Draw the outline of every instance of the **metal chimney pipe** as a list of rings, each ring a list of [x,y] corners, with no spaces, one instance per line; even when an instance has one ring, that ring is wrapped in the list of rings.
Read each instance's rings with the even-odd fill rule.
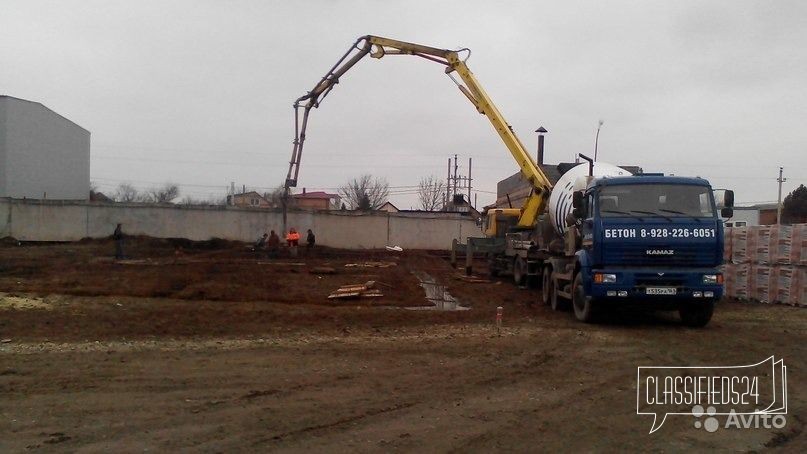
[[[538,133],[538,141],[537,158],[537,162],[540,166],[544,164],[544,134],[548,132],[542,125],[534,132]]]

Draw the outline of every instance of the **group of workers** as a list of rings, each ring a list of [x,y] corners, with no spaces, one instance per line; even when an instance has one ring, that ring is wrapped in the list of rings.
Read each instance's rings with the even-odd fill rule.
[[[270,257],[278,257],[280,249],[280,239],[273,229],[269,234],[265,233],[258,239],[253,247],[253,251],[261,251],[266,250]],[[115,242],[115,259],[120,260],[126,258],[124,254],[124,240],[125,234],[123,233],[122,224],[118,223],[113,233],[112,238]],[[300,238],[300,234],[293,228],[291,228],[285,238],[288,247],[292,256],[296,256]],[[306,247],[309,252],[314,248],[316,241],[315,235],[311,229],[307,229]]]
[[[266,249],[270,257],[275,257],[279,254],[280,246],[280,239],[273,229],[270,234],[264,233],[262,237],[258,239],[253,249],[257,251]],[[296,256],[300,238],[300,234],[292,227],[286,235],[285,239],[292,256]],[[307,231],[306,246],[309,251],[315,246],[316,240],[313,230],[309,229]]]

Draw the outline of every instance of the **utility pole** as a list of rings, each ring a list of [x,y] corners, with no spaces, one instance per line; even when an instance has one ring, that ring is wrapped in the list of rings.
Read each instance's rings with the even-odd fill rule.
[[[468,199],[467,201],[470,206],[471,203],[471,199],[472,181],[471,174],[472,162],[472,158],[469,158],[468,174],[467,181]]]
[[[448,161],[448,165],[447,170],[448,168],[447,176],[445,192],[445,198],[444,205],[443,209],[446,210],[450,201],[451,183],[451,159],[449,156]]]
[[[777,225],[781,224],[782,200],[782,183],[787,181],[787,179],[783,177],[783,167],[779,167],[779,176],[777,180],[778,182],[778,192],[777,215]]]
[[[458,167],[457,158],[457,154],[455,154],[454,157],[454,166],[453,183],[453,187],[452,198],[453,200],[453,196],[457,194],[458,185],[457,184],[457,173]]]

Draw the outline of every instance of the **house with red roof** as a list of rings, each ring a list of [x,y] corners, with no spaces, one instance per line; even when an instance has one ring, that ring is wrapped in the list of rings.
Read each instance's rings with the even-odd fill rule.
[[[323,191],[317,191],[307,192],[305,188],[303,188],[303,192],[299,194],[293,194],[292,198],[294,202],[293,206],[297,208],[317,210],[328,210],[334,207],[338,207],[341,199],[339,195],[335,194],[331,194]]]

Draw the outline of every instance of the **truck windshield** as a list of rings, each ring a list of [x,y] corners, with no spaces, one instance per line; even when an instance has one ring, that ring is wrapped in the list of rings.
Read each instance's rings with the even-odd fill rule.
[[[676,217],[715,217],[715,209],[712,193],[708,186],[679,184],[631,184],[629,185],[609,185],[602,188],[599,192],[598,201],[600,216],[605,217],[612,217],[646,215],[656,215],[667,218]]]

